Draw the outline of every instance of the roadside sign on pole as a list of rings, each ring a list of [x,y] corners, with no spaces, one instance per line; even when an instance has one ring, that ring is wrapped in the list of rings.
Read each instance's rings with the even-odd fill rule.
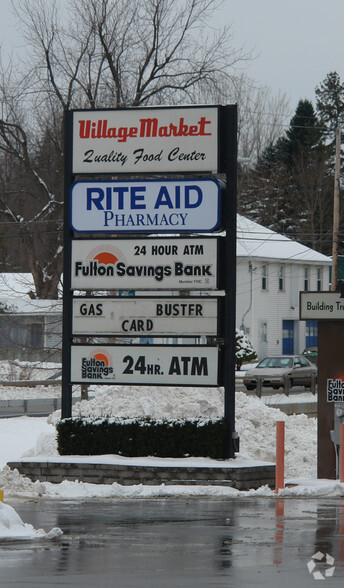
[[[216,297],[130,297],[73,297],[72,331],[74,335],[102,335],[106,336],[115,335],[152,337],[159,336],[169,337],[204,336],[217,336],[219,317],[218,311],[219,301]]]
[[[220,385],[218,364],[219,360],[219,351],[217,346],[197,346],[141,345],[71,345],[71,379],[73,383],[121,384],[188,386],[215,386]]]
[[[192,179],[164,180],[103,181],[99,180],[87,181],[77,181],[71,186],[70,197],[70,215],[72,229],[76,232],[151,233],[211,232],[218,227],[221,217],[221,190],[220,183],[214,179]]]
[[[73,289],[86,290],[90,289],[97,290],[161,290],[212,290],[218,287],[218,243],[216,238],[207,237],[201,238],[193,237],[188,239],[180,238],[176,239],[168,238],[157,239],[153,238],[139,239],[94,240],[73,240],[71,255],[71,285]]]
[[[341,292],[315,291],[305,291],[300,293],[300,320],[344,320],[344,300],[341,295]]]

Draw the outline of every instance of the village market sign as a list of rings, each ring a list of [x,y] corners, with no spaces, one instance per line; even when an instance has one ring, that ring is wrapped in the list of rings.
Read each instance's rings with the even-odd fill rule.
[[[82,173],[92,174],[103,173],[137,173],[215,172],[219,169],[218,156],[218,107],[202,107],[172,108],[149,108],[117,109],[96,111],[84,110],[73,111],[72,173]]]
[[[96,181],[77,181],[72,185],[70,193],[70,215],[72,229],[77,232],[150,232],[154,231],[165,232],[210,232],[217,228],[220,221],[220,206],[221,190],[219,182],[213,179],[195,180]]]

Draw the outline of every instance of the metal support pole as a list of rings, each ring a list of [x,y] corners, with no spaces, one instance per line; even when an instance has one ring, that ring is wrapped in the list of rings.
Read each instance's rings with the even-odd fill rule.
[[[263,381],[261,377],[259,376],[257,376],[257,381],[256,394],[258,398],[261,398],[262,392],[262,385]]]
[[[331,291],[336,291],[338,279],[338,252],[339,230],[339,207],[340,185],[340,157],[341,135],[341,129],[339,125],[336,134],[335,168],[334,179],[334,190],[333,213],[333,226],[332,249],[332,266],[331,287]]]
[[[226,458],[233,458],[238,446],[239,439],[235,430],[235,370],[236,366],[235,357],[236,297],[236,237],[237,215],[237,106],[225,106],[221,111],[224,117],[220,122],[223,140],[223,151],[225,155],[226,191],[223,213],[226,233],[225,242],[225,253],[226,267],[224,271],[225,293],[225,324],[224,365],[224,415],[229,435],[226,448]]]
[[[62,346],[62,388],[61,415],[62,419],[71,417],[72,411],[72,391],[70,367],[71,322],[71,281],[70,270],[71,248],[71,232],[69,218],[69,192],[72,181],[72,113],[68,111],[65,114],[65,122],[64,155],[65,159],[64,174],[64,252],[63,275],[63,323]]]

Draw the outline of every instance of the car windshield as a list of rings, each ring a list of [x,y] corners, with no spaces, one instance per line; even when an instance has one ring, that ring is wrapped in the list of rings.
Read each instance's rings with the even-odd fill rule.
[[[259,368],[287,368],[292,367],[292,358],[290,357],[268,357],[264,359],[256,366]]]

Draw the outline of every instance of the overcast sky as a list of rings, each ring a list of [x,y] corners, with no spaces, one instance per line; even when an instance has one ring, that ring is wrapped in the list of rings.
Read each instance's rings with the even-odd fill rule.
[[[315,87],[323,81],[329,72],[336,71],[344,83],[344,0],[224,0],[221,12],[221,23],[232,24],[235,44],[239,46],[243,45],[248,49],[253,48],[258,57],[245,69],[248,74],[262,84],[271,87],[274,93],[285,92],[290,101],[293,113],[299,100],[306,98],[315,103]]]
[[[231,23],[234,35],[234,43],[236,47],[244,46],[248,50],[252,49],[258,57],[245,68],[247,74],[261,84],[269,86],[275,95],[280,91],[290,99],[291,112],[294,112],[299,99],[307,98],[314,102],[314,88],[332,71],[336,71],[344,83],[344,0],[224,0],[223,5],[214,20],[220,24]],[[11,14],[11,0],[0,0],[0,42],[3,51],[8,52],[11,47],[23,46],[23,42],[15,26],[15,17]]]

